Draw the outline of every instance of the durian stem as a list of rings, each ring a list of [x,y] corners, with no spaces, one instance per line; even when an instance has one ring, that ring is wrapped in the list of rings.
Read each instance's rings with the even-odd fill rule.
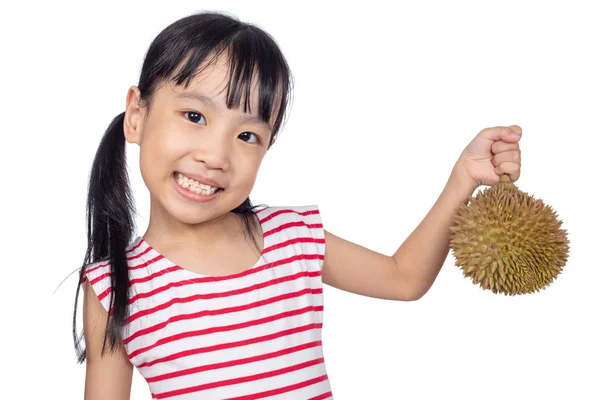
[[[507,174],[502,174],[500,178],[500,182],[512,183],[512,182],[509,175]]]

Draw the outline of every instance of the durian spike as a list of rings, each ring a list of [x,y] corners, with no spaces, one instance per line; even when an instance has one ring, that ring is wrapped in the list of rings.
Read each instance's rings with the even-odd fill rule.
[[[537,292],[551,283],[561,273],[569,255],[569,243],[566,230],[560,228],[563,222],[558,220],[555,212],[541,200],[519,190],[507,174],[502,174],[498,183],[476,194],[467,205],[461,205],[457,210],[451,229],[450,247],[456,260],[455,265],[461,268],[464,276],[471,278],[474,283],[487,290],[508,295],[513,295]]]

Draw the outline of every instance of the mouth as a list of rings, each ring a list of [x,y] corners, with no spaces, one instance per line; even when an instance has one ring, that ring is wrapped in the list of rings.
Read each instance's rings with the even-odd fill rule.
[[[225,189],[219,187],[203,184],[179,172],[176,171],[172,174],[175,180],[178,185],[183,188],[190,192],[201,195],[210,196]]]

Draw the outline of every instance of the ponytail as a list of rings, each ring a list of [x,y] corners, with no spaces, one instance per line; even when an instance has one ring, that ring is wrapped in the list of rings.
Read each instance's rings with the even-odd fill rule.
[[[209,65],[225,52],[229,57],[230,65],[226,104],[229,109],[240,107],[243,97],[246,106],[254,83],[254,76],[258,77],[259,99],[257,113],[264,122],[274,119],[272,135],[269,144],[270,149],[283,122],[291,92],[292,78],[287,62],[274,39],[261,29],[220,13],[206,12],[188,16],[173,23],[163,30],[153,41],[146,53],[138,83],[140,98],[144,103],[150,105],[154,93],[164,83],[187,87],[204,65]],[[87,249],[78,282],[72,325],[75,348],[79,362],[83,362],[87,355],[80,345],[84,335],[78,336],[76,327],[77,305],[80,290],[90,264],[107,261],[110,265],[110,278],[109,315],[106,322],[102,354],[108,344],[111,351],[116,349],[122,337],[122,328],[128,321],[129,279],[126,251],[133,238],[134,226],[134,204],[128,181],[125,153],[125,140],[123,128],[125,112],[114,119],[104,134],[94,160],[89,183],[87,205]],[[250,238],[260,252],[257,240],[258,229],[256,210],[249,198],[232,211],[240,216],[246,237]]]
[[[109,307],[110,312],[106,324],[102,355],[108,343],[110,351],[114,351],[122,337],[122,328],[128,317],[128,297],[129,279],[126,250],[132,239],[134,230],[134,217],[135,209],[127,172],[125,141],[123,126],[125,113],[124,112],[115,117],[104,134],[94,159],[89,182],[87,204],[87,249],[83,265],[80,270],[79,282],[77,287],[73,319],[73,336],[78,362],[84,362],[87,353],[81,346],[82,335],[77,336],[76,322],[78,297],[81,285],[85,280],[85,273],[88,265],[101,261],[110,261],[110,285],[111,291]]]
[[[261,205],[253,206],[251,201],[249,197],[240,205],[236,208],[232,210],[232,213],[239,215],[242,221],[243,225],[243,229],[244,235],[246,239],[251,241],[258,253],[261,254],[261,249],[257,239],[258,232],[256,228],[259,224],[259,219],[256,214],[254,210],[257,208],[261,207]]]

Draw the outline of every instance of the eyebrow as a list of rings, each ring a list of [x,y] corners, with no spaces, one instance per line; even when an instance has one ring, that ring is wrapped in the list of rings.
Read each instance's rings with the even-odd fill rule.
[[[182,92],[176,95],[177,98],[186,98],[188,99],[197,100],[211,107],[212,108],[217,108],[215,103],[212,98],[201,93],[197,92]]]
[[[185,98],[199,101],[209,107],[213,109],[217,109],[219,108],[214,100],[210,97],[199,92],[194,92],[189,91],[185,92],[182,92],[176,95],[177,98]],[[271,124],[267,122],[256,116],[249,116],[239,119],[239,123],[252,123],[263,124],[267,126],[272,133],[273,129]]]

